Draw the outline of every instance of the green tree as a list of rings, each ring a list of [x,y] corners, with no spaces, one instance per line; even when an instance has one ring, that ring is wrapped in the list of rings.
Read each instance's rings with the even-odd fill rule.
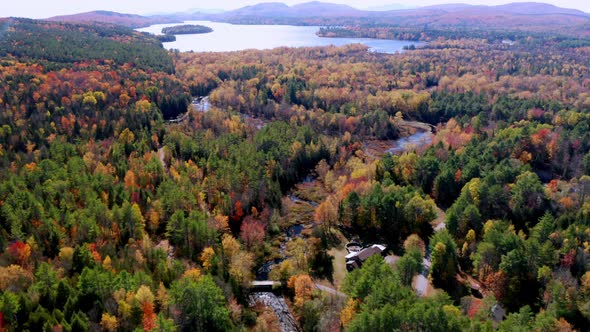
[[[422,271],[422,255],[419,249],[412,248],[404,254],[396,263],[396,266],[401,279],[402,284],[406,286],[410,286],[414,276]]]
[[[499,331],[504,332],[522,332],[531,331],[533,322],[534,316],[529,306],[524,306],[517,312],[511,313],[501,322],[499,327]]]
[[[546,200],[543,186],[536,174],[528,171],[519,175],[514,186],[511,190],[510,207],[515,218],[518,222],[518,226],[524,226],[524,223],[528,222],[530,226],[534,226],[533,222],[535,223],[543,213],[545,208]]]
[[[450,285],[454,279],[457,272],[458,261],[457,254],[456,243],[446,229],[444,229],[434,234],[430,239],[431,261],[431,268],[430,275],[432,278],[433,282],[436,286],[443,287]]]
[[[224,306],[226,301],[221,290],[215,284],[210,276],[203,276],[197,282],[188,278],[184,278],[173,283],[170,291],[172,302],[179,311],[179,315],[174,318],[181,331],[195,331],[199,332],[212,331],[226,331],[232,327],[228,309]]]
[[[405,204],[404,211],[406,222],[410,223],[410,225],[415,225],[411,228],[415,231],[418,231],[421,236],[425,238],[432,232],[432,228],[430,222],[436,218],[436,206],[433,200],[429,198],[424,199],[416,192],[413,197]]]
[[[20,309],[20,305],[18,296],[14,293],[9,291],[5,291],[0,297],[0,311],[3,315],[5,322],[6,326],[10,327],[14,330],[16,330],[18,326],[17,315]]]
[[[418,159],[415,167],[414,176],[415,180],[413,182],[417,185],[426,193],[430,193],[432,192],[435,179],[438,174],[440,166],[440,162],[435,156],[431,155],[427,155]]]

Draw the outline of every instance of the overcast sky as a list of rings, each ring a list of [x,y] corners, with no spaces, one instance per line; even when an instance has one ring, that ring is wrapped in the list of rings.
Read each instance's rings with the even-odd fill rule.
[[[163,0],[158,1],[146,0],[38,0],[2,0],[3,4],[0,10],[0,17],[13,16],[19,17],[44,18],[57,15],[68,14],[97,10],[107,10],[125,13],[146,14],[156,13],[175,12],[198,8],[221,9],[233,9],[261,2],[283,2],[289,4],[308,2],[309,0],[218,0]],[[401,3],[405,5],[419,6],[448,3],[463,3],[492,5],[513,2],[525,2],[534,0],[415,0],[408,1],[391,0],[322,0],[326,2],[341,3],[364,9],[368,7],[381,6],[396,3]],[[551,3],[566,8],[575,8],[590,13],[590,0],[544,0],[543,2]]]

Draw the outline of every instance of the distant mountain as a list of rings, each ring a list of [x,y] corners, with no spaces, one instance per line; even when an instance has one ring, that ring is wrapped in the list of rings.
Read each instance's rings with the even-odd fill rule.
[[[267,3],[261,3],[254,5],[244,7],[234,10],[225,12],[220,15],[227,16],[272,16],[274,15],[287,16],[290,10],[290,7],[283,3],[273,2]]]
[[[230,11],[225,12],[219,15],[221,17],[251,17],[255,16],[268,17],[347,17],[363,15],[364,11],[345,5],[315,1],[291,6],[281,3],[274,2],[266,3],[262,3]]]
[[[328,3],[316,1],[312,2],[304,3],[292,6],[291,10],[299,16],[308,16],[312,15],[325,16],[358,16],[364,13],[363,11],[352,7],[347,5]]]
[[[447,4],[443,4],[427,6],[420,7],[420,9],[434,10],[451,11],[455,11],[473,8],[478,7],[485,8],[489,8],[488,6],[484,6],[482,5],[478,6],[462,3],[449,3]]]
[[[120,25],[135,28],[149,26],[154,24],[173,23],[178,23],[181,21],[165,16],[144,16],[132,14],[127,14],[108,11],[93,11],[70,15],[57,16],[48,18],[47,20],[59,22],[80,23],[96,22]]]
[[[571,33],[581,36],[588,36],[590,31],[586,28],[590,22],[590,15],[579,10],[562,8],[550,4],[530,2],[524,3],[512,3],[504,5],[492,6],[456,4],[423,7],[418,10],[438,11],[436,15],[429,16],[425,15],[414,20],[414,24],[427,24],[433,27],[458,27],[506,29],[511,29],[535,31],[555,31],[559,30],[563,33]],[[395,17],[400,13],[389,12]]]
[[[222,9],[202,8],[192,8],[182,12],[184,13],[188,12],[189,13],[193,13],[212,14],[217,14],[225,12],[226,11]],[[160,15],[166,15],[166,13],[160,13]]]
[[[562,8],[550,4],[532,2],[520,3],[513,3],[496,6],[472,5],[461,3],[453,3],[423,7],[377,11],[361,10],[345,5],[315,1],[291,6],[278,2],[262,3],[218,14],[193,16],[196,19],[207,19],[238,24],[282,24],[305,25],[344,26],[372,26],[376,25],[385,26],[447,28],[451,27],[464,29],[468,28],[483,29],[490,28],[502,30],[511,29],[534,31],[553,31],[558,28],[560,32],[587,37],[590,33],[587,28],[590,24],[590,15],[579,10]]]
[[[551,4],[544,3],[528,2],[524,2],[520,3],[511,3],[492,7],[498,10],[504,11],[517,14],[534,15],[564,14],[571,15],[585,15],[587,16],[590,15],[582,11],[574,9],[570,9],[558,7]]]
[[[379,6],[371,6],[364,8],[364,10],[371,11],[385,11],[402,10],[418,8],[416,6],[397,3],[393,3],[391,4]]]
[[[414,8],[401,4],[395,4],[378,7],[372,7],[362,10],[346,5],[314,1],[291,6],[278,2],[261,3],[218,14],[213,17],[222,19],[236,17],[273,17],[277,18],[312,17],[368,17],[416,15],[444,15],[450,13],[480,14],[484,16],[491,15],[571,15],[588,16],[590,15],[579,10],[562,8],[549,4],[532,2],[512,3],[496,6],[472,5],[461,3],[452,3]]]
[[[434,10],[439,10],[447,12],[458,12],[462,11],[473,12],[478,12],[482,14],[507,14],[505,13],[524,15],[554,15],[558,14],[571,15],[577,15],[588,16],[589,14],[583,12],[583,11],[558,7],[551,4],[532,2],[521,2],[517,3],[511,3],[503,5],[492,6],[478,5],[472,5],[460,3],[436,5],[421,7],[421,9]]]

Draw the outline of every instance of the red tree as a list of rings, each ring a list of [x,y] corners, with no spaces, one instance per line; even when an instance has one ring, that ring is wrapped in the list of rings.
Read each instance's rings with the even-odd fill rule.
[[[13,258],[14,258],[17,263],[21,265],[27,261],[31,254],[31,247],[27,244],[21,241],[16,241],[8,247],[8,251]]]
[[[142,304],[142,323],[144,331],[150,331],[156,328],[156,319],[157,317],[154,311],[153,304],[150,302],[145,302],[143,303]]]
[[[254,245],[262,243],[265,237],[265,228],[263,224],[259,221],[249,217],[243,221],[241,228],[241,232],[240,236],[244,244],[249,248],[253,247]]]

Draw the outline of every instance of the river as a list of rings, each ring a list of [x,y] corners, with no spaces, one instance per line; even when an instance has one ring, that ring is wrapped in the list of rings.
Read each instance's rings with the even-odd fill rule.
[[[282,332],[288,332],[297,331],[297,324],[285,301],[284,297],[278,296],[271,292],[252,292],[249,297],[249,304],[252,306],[257,303],[261,303],[274,311],[278,318],[280,327]],[[433,135],[430,126],[426,124],[417,122],[404,122],[405,126],[412,127],[417,131],[413,134],[393,141],[388,141],[389,147],[384,151],[387,153],[395,154],[429,145],[432,141]],[[302,236],[302,232],[305,227],[312,227],[315,225],[303,224],[290,225],[284,232],[283,237],[279,247],[279,251],[281,258],[266,262],[256,271],[256,280],[268,280],[271,269],[284,260],[287,256],[286,248],[289,241]],[[427,278],[431,263],[429,254],[423,259],[423,269],[422,273],[418,275],[415,285],[416,291],[419,295],[425,295],[429,283]],[[195,111],[202,112],[206,112],[210,110],[211,106],[208,96],[192,100],[192,106]],[[318,203],[300,198],[293,193],[288,193],[286,197],[294,204],[301,204],[308,205],[314,209],[318,206]],[[316,287],[335,296],[345,297],[345,294],[341,293],[334,289],[324,286],[316,284]],[[176,119],[168,121],[170,123],[176,123],[184,121],[188,117],[189,111]],[[159,159],[166,170],[166,165],[164,159],[164,151],[161,147],[158,151]],[[314,181],[313,177],[308,176],[301,182],[309,184]],[[441,227],[439,224],[435,231],[445,228],[444,222]],[[256,120],[254,117],[249,120]]]
[[[401,153],[410,150],[430,144],[432,142],[433,134],[429,131],[419,129],[415,134],[405,137],[400,138],[394,141],[390,148],[385,151],[386,153],[395,154]]]
[[[271,49],[279,47],[305,47],[334,45],[339,46],[358,43],[368,46],[370,51],[382,53],[392,53],[401,52],[405,46],[418,45],[422,43],[415,41],[387,40],[364,38],[325,38],[315,35],[320,27],[316,26],[263,25],[240,25],[207,21],[187,21],[182,24],[197,24],[211,27],[214,32],[203,34],[176,35],[176,41],[163,44],[166,49],[177,49],[183,52],[216,52],[239,51],[249,49]],[[181,24],[159,24],[137,30],[160,35],[162,28]]]
[[[405,122],[406,126],[413,127],[416,131],[414,134],[389,142],[389,148],[385,150],[386,153],[397,154],[407,151],[417,149],[431,144],[434,135],[433,134],[429,125],[416,122]],[[294,320],[291,313],[284,304],[284,298],[278,297],[271,292],[257,292],[250,294],[250,305],[260,302],[273,309],[279,320],[282,331],[291,331],[296,326],[291,324]],[[286,253],[286,247],[288,242],[298,237],[302,237],[302,230],[309,225],[299,224],[289,226],[284,232],[283,239],[280,244],[279,251],[282,257],[265,263],[257,270],[256,277],[257,280],[267,280],[270,272],[272,268],[287,258]],[[416,278],[414,285],[417,294],[424,297],[427,293],[427,290],[430,284],[428,278],[431,262],[431,258],[428,253],[423,260],[423,270]],[[291,203],[298,204],[305,204],[314,208],[318,206],[317,202],[308,201],[296,196],[293,192],[286,195]],[[336,296],[345,297],[346,295],[341,293],[334,289],[316,284],[317,288]],[[444,223],[435,227],[435,232],[445,227]],[[307,177],[304,182],[314,180]]]

